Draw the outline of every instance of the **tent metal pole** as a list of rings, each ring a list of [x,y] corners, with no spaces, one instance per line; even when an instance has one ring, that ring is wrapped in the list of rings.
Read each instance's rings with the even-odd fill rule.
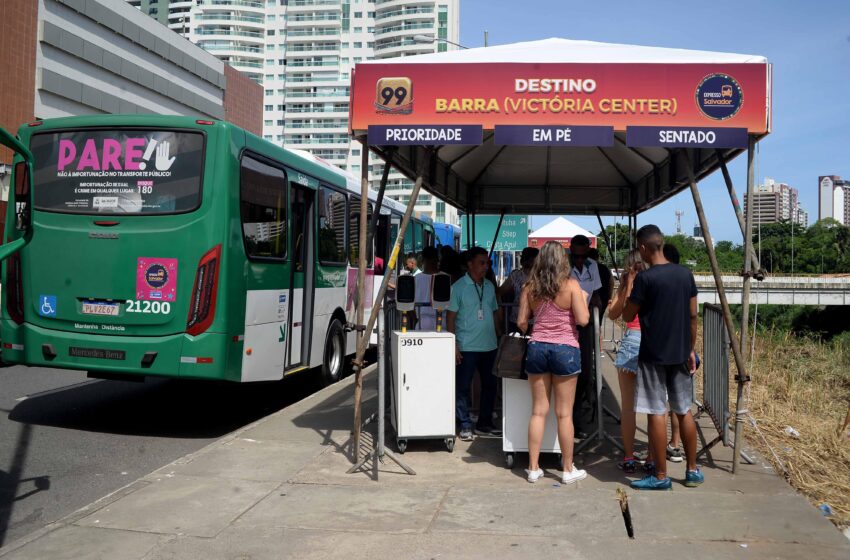
[[[360,464],[359,457],[359,446],[361,426],[362,374],[363,357],[367,348],[371,333],[375,326],[380,305],[372,305],[369,319],[364,328],[362,324],[364,314],[365,280],[365,256],[361,256],[361,269],[362,275],[359,279],[359,297],[357,311],[357,330],[362,331],[362,335],[357,338],[357,345],[354,363],[355,369],[355,403],[354,442],[355,446],[353,456],[355,465]],[[422,154],[411,196],[401,222],[397,236],[385,270],[390,271],[395,269],[399,251],[416,202],[431,155],[430,151]],[[378,293],[374,300],[380,303],[384,301],[391,274],[384,274]],[[368,194],[368,175],[362,175],[362,191]],[[367,155],[363,158],[368,161],[368,147],[365,136],[361,141]],[[365,229],[362,224],[365,213],[361,217],[361,239],[365,242]]]
[[[754,181],[754,163],[755,138],[751,134],[748,138],[747,165],[747,172],[746,215],[744,237],[744,254],[749,255],[753,253],[752,232],[753,223]],[[749,258],[744,260],[742,299],[742,308],[740,342],[742,350],[748,348],[749,309],[751,286],[751,278],[753,274],[753,268]]]
[[[365,307],[365,288],[367,257],[367,231],[368,193],[369,189],[368,176],[369,149],[367,137],[360,137],[360,141],[363,147],[361,158],[361,189],[359,222],[357,296],[355,321],[356,331],[357,349],[363,346],[362,341],[370,339],[365,330],[361,330],[363,323]],[[362,419],[362,385],[363,353],[358,352],[354,360],[355,380],[354,407],[353,460],[356,464],[360,458],[360,442]]]
[[[749,378],[746,373],[746,366],[739,341],[734,335],[734,325],[711,236],[691,162],[686,151],[682,151],[682,156],[685,161],[685,167],[691,192],[705,242],[721,305],[724,322],[728,333],[733,355],[738,372],[736,379],[738,383],[733,468],[733,474],[737,473],[738,458],[741,452],[743,424],[743,417],[748,413],[743,407],[743,389]]]
[[[726,163],[725,158],[719,149],[716,153],[730,198],[738,222],[741,230],[742,235],[746,240],[746,230],[745,221],[735,189],[729,172]],[[749,252],[752,264],[751,271],[758,273],[761,269],[760,263],[754,249],[751,248]],[[752,162],[752,155],[748,149],[748,193],[749,191],[749,172],[753,169]]]
[[[388,181],[388,177],[391,170],[391,166],[394,153],[394,148],[390,148],[387,153],[387,157],[379,186],[378,196],[371,216],[371,225],[368,229],[368,234],[366,247],[372,247],[373,244],[385,192],[386,185]]]
[[[612,251],[612,246],[608,235],[602,222],[600,213],[597,210],[596,214],[606,246],[608,251],[609,259],[610,260],[614,270],[618,269],[617,261],[616,260],[616,255]],[[616,224],[615,226],[615,231],[614,235],[617,236],[616,229]]]
[[[472,237],[469,248],[477,245],[476,219],[476,215],[474,211],[471,218],[472,220],[472,230],[471,228]]]
[[[505,210],[503,209],[500,215],[500,219],[499,220],[488,256],[488,260],[492,259],[492,255],[494,251],[498,238],[503,221],[505,214]]]

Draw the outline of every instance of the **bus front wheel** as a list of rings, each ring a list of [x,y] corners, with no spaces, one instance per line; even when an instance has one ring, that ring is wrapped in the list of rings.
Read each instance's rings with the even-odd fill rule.
[[[341,377],[344,369],[345,351],[345,335],[342,323],[337,318],[331,321],[326,339],[322,369],[323,382],[327,385],[337,382]]]

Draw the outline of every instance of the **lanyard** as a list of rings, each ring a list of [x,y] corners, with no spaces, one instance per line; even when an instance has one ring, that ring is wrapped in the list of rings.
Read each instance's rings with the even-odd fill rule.
[[[479,309],[483,311],[483,300],[485,288],[484,284],[482,282],[480,291],[478,285],[470,275],[470,279],[473,281],[479,301]]]

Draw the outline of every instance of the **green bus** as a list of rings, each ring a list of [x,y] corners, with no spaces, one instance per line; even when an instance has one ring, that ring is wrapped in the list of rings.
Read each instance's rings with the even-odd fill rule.
[[[101,115],[36,121],[20,127],[16,141],[3,130],[4,145],[18,147],[7,209],[3,260],[0,336],[3,363],[84,370],[92,377],[122,379],[158,376],[247,382],[277,380],[296,371],[319,367],[326,383],[336,381],[344,371],[345,357],[355,350],[354,320],[359,242],[360,181],[320,159],[277,146],[228,123],[185,117],[153,115]],[[374,244],[368,251],[367,314],[379,286],[405,206],[387,198],[380,209]],[[418,251],[434,242],[433,222],[421,215],[412,220],[406,235],[405,251]]]

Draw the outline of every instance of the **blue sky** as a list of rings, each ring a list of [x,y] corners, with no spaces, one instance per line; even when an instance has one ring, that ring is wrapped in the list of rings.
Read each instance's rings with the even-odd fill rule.
[[[755,164],[757,183],[767,176],[799,189],[802,207],[809,213],[810,226],[817,218],[817,176],[827,174],[850,177],[850,0],[812,0],[808,2],[787,0],[743,0],[703,4],[666,0],[588,2],[571,0],[461,0],[461,44],[470,47],[483,46],[484,30],[489,31],[489,45],[556,37],[655,46],[763,55],[773,64],[773,132],[759,143]],[[743,241],[720,172],[699,184],[714,239]],[[638,224],[656,223],[666,232],[675,232],[675,210],[684,210],[683,229],[690,233],[697,220],[690,194],[687,190],[667,202],[638,216]],[[737,191],[742,198],[746,183],[746,157],[740,156],[729,166]],[[595,218],[569,216],[571,220],[594,232],[599,229]],[[531,219],[535,230],[553,218],[548,216]],[[604,218],[605,225],[613,223],[613,218]]]

